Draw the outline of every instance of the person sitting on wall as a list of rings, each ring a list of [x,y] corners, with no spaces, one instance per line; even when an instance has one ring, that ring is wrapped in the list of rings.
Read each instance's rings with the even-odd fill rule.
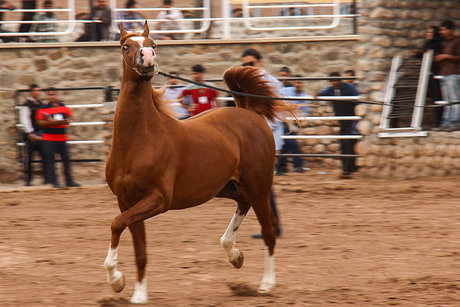
[[[17,8],[6,0],[0,0],[0,9],[5,10],[13,10]],[[11,42],[15,42],[17,41],[17,37],[7,36],[0,36],[1,40],[5,43]],[[10,31],[8,31],[2,28],[2,24],[0,24],[0,33],[10,33]],[[4,12],[0,11],[0,21],[3,21],[3,13]]]
[[[48,23],[37,23],[33,24],[31,28],[31,32],[57,32],[57,24],[52,22],[57,20],[57,17],[55,13],[51,11],[47,11],[34,16],[34,21],[51,21]],[[57,40],[56,36],[38,36],[34,39],[41,42],[56,42]],[[46,0],[44,3],[44,9],[48,10],[53,8],[53,2],[50,0]]]
[[[178,9],[172,6],[172,0],[163,0],[163,6],[164,10],[160,11],[157,17],[159,19],[167,19],[163,21],[159,21],[156,25],[156,30],[166,31],[177,30],[185,30],[185,26],[182,20],[180,20],[184,18],[182,12]],[[176,40],[183,39],[185,33],[161,33],[155,37],[156,39],[167,40]]]
[[[118,14],[117,19],[122,20],[138,20],[142,19],[141,15],[139,13],[129,10],[131,11],[122,11],[118,12]],[[143,23],[141,22],[122,22],[125,30],[128,31],[141,31],[142,28],[143,30]],[[125,7],[128,9],[134,9],[136,6],[136,1],[134,0],[128,0],[126,3]],[[115,39],[115,40],[119,40],[120,39],[120,35],[121,34],[117,33]]]

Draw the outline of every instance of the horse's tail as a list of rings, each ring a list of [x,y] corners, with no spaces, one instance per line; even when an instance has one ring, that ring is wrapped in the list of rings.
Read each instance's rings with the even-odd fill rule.
[[[259,68],[251,67],[233,66],[225,71],[223,77],[224,80],[230,90],[240,92],[263,96],[276,97],[280,96],[274,91],[272,82],[265,77],[263,72]],[[298,106],[289,102],[283,102],[283,99],[277,100],[243,96],[232,94],[237,106],[251,110],[266,117],[267,119],[272,120],[275,118],[283,119],[286,115],[290,115],[296,117]]]

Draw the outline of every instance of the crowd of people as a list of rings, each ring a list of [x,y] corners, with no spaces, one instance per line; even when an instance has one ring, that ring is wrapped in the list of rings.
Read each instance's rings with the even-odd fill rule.
[[[52,0],[44,0],[43,7],[44,11],[40,13],[33,12],[28,11],[23,13],[22,21],[28,22],[20,25],[17,31],[19,36],[0,36],[0,38],[4,43],[21,41],[28,42],[54,42],[58,41],[57,36],[51,34],[46,34],[46,32],[58,32],[58,24],[52,21],[58,21],[57,15],[53,12],[54,4]],[[86,41],[106,41],[119,39],[119,34],[111,32],[112,18],[112,10],[108,4],[108,0],[97,0],[96,5],[92,8],[87,18],[93,22],[84,23],[84,32],[75,40],[79,42]],[[156,24],[154,29],[160,32],[154,36],[154,39],[161,40],[169,40],[182,39],[184,36],[185,26],[183,21],[184,17],[181,11],[173,6],[173,0],[163,0],[161,9],[156,18],[159,20]],[[126,11],[122,10],[118,12],[117,18],[122,21],[124,28],[128,31],[135,31],[142,28],[144,24],[138,20],[145,19],[138,12],[134,11],[136,4],[136,0],[127,0],[125,7]],[[22,8],[34,10],[37,9],[37,0],[22,0]],[[0,9],[13,10],[17,8],[7,0],[0,0]],[[9,32],[0,25],[0,33],[5,33]],[[27,35],[28,32],[41,33],[45,35]],[[0,21],[3,21],[3,12],[0,12]],[[31,21],[37,21],[37,23],[28,23]]]
[[[174,71],[169,73],[173,78],[169,79],[165,94],[166,98],[175,112],[176,118],[181,120],[201,113],[207,110],[222,106],[234,106],[232,102],[221,102],[217,101],[218,92],[207,87],[216,85],[205,81],[205,67],[198,63],[191,68],[191,78],[195,83],[182,86],[175,77],[180,75]],[[298,105],[299,117],[309,115],[308,101],[294,98],[312,97],[304,90],[304,81],[294,78],[301,78],[301,75],[292,75],[289,67],[282,67],[278,72],[278,78],[271,75],[263,69],[264,62],[262,56],[258,50],[250,48],[243,52],[241,57],[243,66],[252,66],[261,69],[267,81],[271,82],[279,97],[289,97],[293,103]],[[280,154],[302,154],[300,147],[296,139],[283,139],[282,135],[295,135],[298,128],[294,124],[279,120],[268,122],[273,132],[276,143],[276,147]],[[331,80],[331,86],[312,96],[358,96],[357,83],[354,70],[346,70],[345,76],[354,77],[346,81],[336,80]],[[355,116],[354,109],[358,102],[351,101],[332,101],[335,116]],[[343,168],[340,178],[350,178],[352,173],[358,170],[353,157],[342,158]],[[340,135],[357,134],[356,121],[340,120]],[[281,156],[277,159],[275,170],[277,175],[282,176],[288,172],[288,158]],[[342,139],[341,144],[341,154],[354,155],[355,139]],[[293,171],[301,173],[309,169],[304,165],[305,159],[299,156],[293,156]],[[340,76],[339,72],[334,72],[329,76],[334,77]]]

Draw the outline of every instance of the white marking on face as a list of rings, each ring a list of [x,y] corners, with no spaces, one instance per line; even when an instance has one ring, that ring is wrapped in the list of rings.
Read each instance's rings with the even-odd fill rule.
[[[131,40],[138,42],[138,43],[141,48],[143,47],[143,43],[145,39],[145,37],[134,36],[136,37],[131,37]]]

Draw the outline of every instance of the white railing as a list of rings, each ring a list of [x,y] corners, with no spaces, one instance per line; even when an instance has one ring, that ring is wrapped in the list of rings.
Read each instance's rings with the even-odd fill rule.
[[[75,4],[74,0],[67,0],[68,9],[16,9],[12,11],[17,12],[34,12],[38,13],[43,12],[68,12],[68,20],[38,21],[0,21],[0,26],[4,24],[38,24],[45,23],[49,24],[56,23],[68,23],[67,28],[63,31],[37,32],[0,32],[0,37],[34,36],[57,36],[68,35],[72,33],[75,29],[77,22],[91,22],[93,21],[75,20]],[[11,10],[0,10],[0,11],[4,12],[8,12]]]
[[[203,33],[209,30],[212,21],[217,21],[216,27],[220,27],[220,32],[217,32],[217,38],[232,39],[231,28],[233,23],[243,24],[249,30],[261,32],[289,30],[306,30],[329,29],[335,28],[339,26],[341,19],[359,16],[355,14],[340,14],[340,0],[323,1],[333,3],[294,4],[280,4],[274,5],[266,4],[251,5],[251,0],[241,0],[244,16],[242,17],[231,17],[231,0],[224,0],[221,2],[222,12],[222,17],[211,17],[211,0],[204,0],[203,7],[177,7],[180,11],[202,12],[202,17],[198,18],[188,18],[178,19],[179,22],[183,22],[187,25],[186,29],[180,30],[156,30],[153,25],[160,21],[169,21],[164,19],[151,19],[129,20],[118,19],[118,13],[122,11],[149,12],[158,12],[164,10],[164,8],[118,8],[116,0],[110,0],[110,6],[112,10],[112,22],[111,29],[112,33],[118,33],[119,29],[118,26],[120,22],[127,23],[132,23],[148,21],[152,34],[172,34],[181,33],[186,34]],[[11,11],[16,13],[21,12],[68,12],[67,19],[48,21],[40,21],[30,20],[26,21],[18,20],[10,20],[0,21],[0,25],[10,26],[14,24],[67,24],[66,28],[60,31],[46,32],[17,32],[13,31],[5,32],[0,32],[0,37],[66,36],[75,33],[77,24],[92,23],[100,23],[100,21],[86,20],[75,20],[75,0],[67,0],[67,8],[45,9],[16,9]],[[274,9],[292,8],[295,7],[300,9],[318,7],[326,7],[332,10],[332,14],[301,15],[287,16],[251,16],[251,10]],[[314,20],[324,20],[330,19],[331,23],[324,25],[316,25],[282,26],[272,25],[263,27],[256,24],[267,20],[284,21],[294,24],[300,22]],[[188,25],[194,22],[201,22],[200,27],[196,29]],[[2,12],[12,12],[9,10],[1,9]]]

